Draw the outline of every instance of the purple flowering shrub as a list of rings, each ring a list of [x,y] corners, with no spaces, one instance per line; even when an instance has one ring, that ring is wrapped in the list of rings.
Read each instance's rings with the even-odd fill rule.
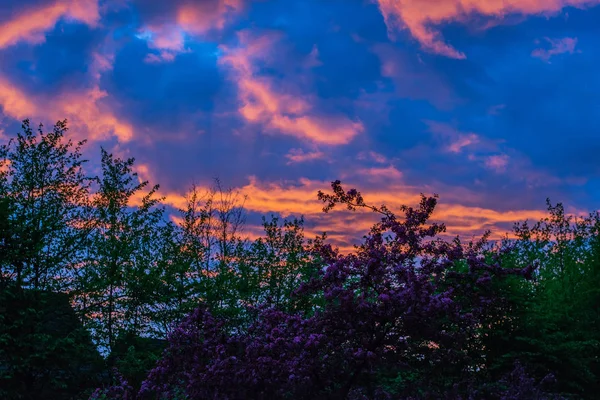
[[[114,400],[118,399],[123,400],[133,400],[136,398],[136,394],[132,386],[130,386],[127,380],[121,375],[117,369],[113,369],[113,378],[114,384],[106,388],[99,388],[95,390],[92,394],[89,399],[92,400]]]
[[[270,308],[262,308],[253,324],[246,329],[236,330],[226,329],[225,321],[214,317],[205,307],[198,308],[169,336],[169,345],[162,358],[143,384],[139,394],[142,399],[175,398],[183,393],[189,399],[320,399],[477,398],[477,385],[486,378],[485,352],[481,340],[481,327],[491,323],[502,300],[496,296],[491,283],[507,275],[530,275],[531,268],[511,270],[502,267],[500,262],[484,256],[485,239],[464,245],[458,239],[448,242],[436,237],[445,230],[444,224],[428,223],[436,205],[436,197],[422,197],[418,208],[402,207],[403,217],[399,218],[384,206],[376,207],[366,204],[357,190],[344,191],[338,180],[332,184],[333,194],[318,193],[327,212],[341,203],[351,210],[366,208],[381,215],[381,220],[374,225],[353,254],[342,255],[328,245],[322,245],[320,251],[325,267],[317,277],[302,285],[295,291],[294,296],[316,299],[311,310],[296,313]],[[522,399],[503,388],[486,394],[486,398]],[[509,385],[518,386],[513,379]]]

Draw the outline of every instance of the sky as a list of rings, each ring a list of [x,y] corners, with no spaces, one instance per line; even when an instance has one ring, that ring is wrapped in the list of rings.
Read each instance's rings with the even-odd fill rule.
[[[273,214],[288,217],[304,215],[309,233],[327,231],[334,242],[344,248],[365,233],[373,218],[346,212],[323,214],[315,193],[328,189],[332,180],[340,179],[345,186],[360,189],[367,201],[397,209],[403,204],[416,205],[420,194],[440,194],[439,206],[433,218],[447,223],[449,234],[472,237],[490,229],[497,236],[509,230],[514,222],[543,217],[546,198],[563,203],[571,213],[597,210],[600,199],[600,74],[596,73],[600,60],[600,0],[8,0],[0,1],[0,134],[5,140],[17,132],[24,117],[47,126],[60,119],[68,119],[71,139],[89,139],[85,155],[97,166],[100,145],[121,157],[135,157],[139,176],[159,185],[170,211],[181,206],[192,183],[208,189],[215,178],[247,197],[248,235],[255,235],[260,216]]]

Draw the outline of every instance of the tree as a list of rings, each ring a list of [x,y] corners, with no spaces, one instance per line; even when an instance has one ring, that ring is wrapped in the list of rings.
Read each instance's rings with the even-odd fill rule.
[[[98,229],[94,231],[81,277],[85,287],[77,301],[82,314],[89,317],[92,322],[91,328],[97,341],[110,353],[119,334],[128,330],[138,335],[147,331],[151,322],[149,303],[159,275],[156,269],[155,257],[157,257],[154,239],[160,228],[163,210],[158,205],[159,200],[154,197],[159,186],[154,186],[147,192],[143,193],[148,181],[139,182],[136,173],[132,172],[134,159],[121,160],[102,149],[102,177],[100,178],[98,191],[94,196],[93,202]]]
[[[551,371],[555,373],[559,390],[566,395],[588,398],[594,398],[599,389],[600,323],[600,230],[600,215],[596,212],[582,218],[567,215],[562,204],[553,205],[548,201],[549,216],[531,225],[527,221],[516,224],[514,229],[517,240],[508,244],[510,251],[506,252],[507,262],[517,266],[535,262],[539,266],[530,285],[523,287],[512,286],[512,292],[508,297],[515,307],[507,314],[512,317],[512,325],[503,334],[512,344],[508,353],[506,345],[495,346],[504,348],[505,358],[496,360],[499,368],[517,358],[539,378]]]
[[[386,208],[367,205],[356,190],[345,191],[337,180],[332,184],[334,194],[318,194],[326,204],[325,212],[342,203],[350,209],[367,208],[382,215],[381,221],[373,227],[355,254],[342,256],[326,244],[321,247],[321,257],[328,267],[296,291],[296,296],[311,296],[320,293],[324,301],[307,312],[287,311],[265,306],[254,323],[247,330],[240,332],[226,329],[226,320],[212,316],[206,307],[200,307],[170,335],[167,352],[142,387],[141,394],[148,396],[162,395],[165,399],[182,391],[191,399],[253,398],[258,399],[326,399],[406,397],[459,398],[473,392],[483,376],[475,367],[485,359],[476,334],[489,308],[496,300],[490,283],[509,274],[528,274],[531,270],[509,270],[487,262],[481,252],[483,242],[463,246],[458,240],[450,243],[434,238],[445,229],[443,225],[427,222],[436,204],[436,199],[423,197],[418,208],[403,207],[403,221]],[[462,263],[468,268],[464,272],[455,266]]]
[[[322,240],[321,236],[307,242],[304,235],[304,219],[283,220],[281,224],[278,218],[272,216],[270,221],[263,217],[264,236],[258,238],[240,251],[236,268],[238,274],[237,295],[244,305],[256,307],[262,305],[288,310],[296,310],[303,307],[309,307],[306,303],[300,304],[301,299],[293,297],[294,291],[304,282],[308,282],[324,266],[312,245],[316,241]]]
[[[181,220],[176,237],[177,246],[170,269],[178,278],[170,280],[177,285],[176,291],[180,295],[180,304],[187,303],[181,297],[185,293],[187,298],[195,302],[191,308],[185,308],[188,312],[197,306],[197,301],[201,299],[206,302],[215,310],[235,314],[237,300],[234,285],[236,275],[235,268],[239,250],[244,244],[239,234],[246,218],[243,206],[244,198],[230,189],[224,189],[218,179],[214,187],[202,195],[195,185],[188,194],[186,208],[180,210]]]
[[[85,141],[75,143],[64,138],[67,128],[67,120],[57,122],[51,132],[44,133],[41,123],[36,135],[30,125],[29,120],[23,120],[22,131],[16,137],[0,147],[0,195],[3,205],[4,218],[9,220],[9,231],[4,231],[3,245],[6,256],[3,261],[2,279],[15,280],[18,287],[29,287],[37,289],[64,289],[70,282],[74,267],[80,258],[93,225],[90,215],[89,190],[91,179],[86,176],[82,167],[86,160],[82,159],[81,149]]]
[[[18,288],[13,284],[0,291],[0,397],[7,400],[20,399],[82,399],[89,395],[93,389],[102,383],[104,363],[97,350],[93,345],[89,333],[84,329],[70,305],[67,294]]]

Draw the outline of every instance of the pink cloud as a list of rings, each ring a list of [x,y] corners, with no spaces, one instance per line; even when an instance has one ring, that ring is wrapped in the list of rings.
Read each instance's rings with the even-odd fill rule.
[[[261,124],[269,131],[295,137],[302,140],[317,144],[332,145],[341,145],[349,143],[353,138],[364,130],[362,123],[340,115],[325,115],[314,110],[315,96],[305,92],[289,80],[284,81],[258,74],[257,64],[270,63],[275,44],[280,35],[268,34],[253,38],[246,32],[239,32],[240,45],[233,48],[221,45],[224,55],[219,61],[223,65],[229,66],[232,73],[231,77],[238,88],[238,97],[240,102],[239,113],[248,122]]]
[[[461,153],[464,148],[472,147],[476,145],[485,145],[477,134],[469,132],[465,133],[461,132],[449,125],[442,123],[431,121],[426,121],[430,131],[441,139],[445,144],[445,151],[453,153]]]
[[[27,9],[0,24],[0,48],[4,48],[15,44],[19,42],[27,42],[33,44],[41,43],[45,41],[45,33],[53,28],[58,21],[64,18],[78,21],[92,26],[96,26],[100,18],[97,0],[57,0],[46,5]]]
[[[539,48],[534,50],[531,54],[534,57],[539,58],[547,62],[554,56],[567,53],[573,54],[580,51],[575,49],[578,41],[577,38],[564,37],[566,38],[557,39],[545,38],[546,41],[550,44],[550,48],[548,49]]]
[[[177,11],[177,15],[176,19],[178,24],[186,31],[195,34],[203,34],[212,29],[223,29],[227,21],[232,15],[241,11],[243,4],[242,0],[210,0],[208,1],[199,1],[184,3]]]
[[[319,53],[318,49],[316,45],[314,45],[311,51],[304,61],[304,64],[305,68],[309,68],[316,67],[322,65],[322,63],[319,59]]]
[[[157,53],[150,53],[145,57],[144,61],[148,63],[153,63],[170,62],[174,60],[177,54],[183,53],[188,51],[185,47],[185,34],[182,29],[175,25],[171,24],[161,24],[163,25],[147,26],[141,30],[137,37],[146,41],[149,48],[157,51]]]
[[[20,120],[25,118],[42,119],[53,121],[66,118],[70,121],[73,132],[82,128],[92,141],[106,139],[109,135],[113,135],[123,142],[127,142],[133,138],[134,130],[132,126],[116,117],[107,105],[102,104],[102,100],[109,95],[95,86],[87,90],[76,92],[65,92],[54,95],[51,99],[46,96],[33,96],[0,77],[0,108],[4,114],[14,119]]]
[[[469,134],[467,135],[461,135],[454,141],[448,146],[448,151],[455,153],[460,153],[463,148],[479,143],[479,137],[475,134]]]
[[[152,64],[155,63],[170,62],[174,60],[176,56],[176,54],[172,52],[166,51],[162,51],[158,54],[150,53],[146,55],[145,59],[144,57],[144,62]]]
[[[325,155],[323,152],[319,151],[304,152],[302,149],[291,149],[285,157],[289,160],[287,164],[290,165],[290,164],[307,162],[317,160],[324,159]]]
[[[431,132],[439,138],[443,144],[444,151],[459,154],[468,149],[467,159],[472,162],[476,162],[486,168],[499,173],[505,172],[509,164],[511,158],[501,150],[499,145],[495,142],[470,132],[461,132],[455,128],[447,124],[431,121],[426,121]],[[521,177],[529,174],[530,172],[523,169],[520,173]],[[517,157],[523,159],[524,156]],[[487,155],[491,153],[497,154]]]
[[[508,15],[514,14],[526,16],[531,15],[554,15],[567,7],[590,7],[599,4],[600,0],[441,0],[375,0],[378,4],[387,26],[389,35],[393,38],[396,30],[406,29],[421,44],[422,48],[430,52],[453,58],[461,59],[466,58],[465,54],[445,42],[439,30],[440,25],[453,22],[467,23],[469,19],[475,16],[482,16],[492,19],[494,23],[499,23]]]
[[[29,100],[27,95],[20,89],[1,77],[0,78],[0,106],[4,114],[15,119],[23,119],[32,114],[37,113],[37,106]]]
[[[104,72],[112,70],[113,66],[114,58],[114,54],[110,53],[94,52],[92,55],[92,62],[90,66],[90,71],[94,82],[98,82]]]
[[[388,162],[387,158],[383,155],[379,153],[372,151],[363,151],[358,154],[357,158],[360,160],[373,161],[379,164],[383,164]]]
[[[505,171],[509,161],[509,156],[505,154],[496,155],[490,156],[485,159],[485,166],[488,168],[493,170],[497,172],[503,172]]]
[[[363,131],[363,127],[362,123],[349,120],[345,117],[313,116],[300,116],[290,117],[283,115],[273,115],[269,122],[269,126],[289,135],[294,136],[300,139],[305,139],[317,143],[328,145],[343,145],[348,143],[359,133]]]
[[[153,25],[147,26],[142,30],[138,36],[140,38],[146,39],[150,48],[176,52],[184,49],[184,31],[175,24],[163,24],[161,25]]]
[[[243,0],[204,0],[202,1],[191,1],[175,3],[174,19],[167,21],[162,20],[158,23],[150,23],[141,30],[138,37],[147,41],[149,48],[157,50],[158,54],[151,53],[144,60],[149,63],[168,62],[173,61],[176,55],[189,51],[185,48],[185,35],[204,35],[213,30],[218,31],[224,29],[228,21],[243,9]]]
[[[69,122],[70,134],[80,139],[105,140],[114,137],[120,142],[127,142],[133,139],[135,131],[133,125],[119,117],[114,111],[118,106],[110,95],[99,86],[102,75],[113,68],[115,44],[109,37],[102,44],[95,48],[91,55],[91,61],[88,66],[89,81],[86,87],[73,89],[69,87],[64,87],[58,92],[33,94],[16,85],[0,74],[0,111],[5,115],[17,120],[28,118],[46,123],[53,123],[66,118]],[[78,5],[82,7],[87,3],[83,1]]]
[[[387,183],[400,180],[403,176],[402,172],[391,165],[387,167],[381,167],[367,168],[358,170],[358,174],[366,177],[373,181],[378,181]]]
[[[48,115],[56,116],[52,119],[65,118],[71,121],[74,126],[83,128],[89,135],[90,139],[95,140],[102,140],[107,139],[110,135],[114,135],[120,142],[127,142],[133,139],[134,133],[134,129],[132,125],[126,122],[122,121],[111,111],[110,106],[103,104],[102,99],[108,98],[108,93],[95,86],[83,92],[71,92],[63,94],[55,109],[49,110]]]

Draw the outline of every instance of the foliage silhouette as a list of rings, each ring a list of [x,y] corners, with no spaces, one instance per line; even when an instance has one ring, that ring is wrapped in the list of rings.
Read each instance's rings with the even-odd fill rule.
[[[35,131],[25,119],[21,133],[0,148],[0,297],[5,305],[0,316],[0,378],[3,398],[76,398],[99,384],[92,398],[283,399],[333,399],[444,398],[467,399],[594,398],[599,391],[600,217],[597,212],[580,219],[566,214],[562,205],[548,204],[548,217],[531,225],[528,221],[515,224],[514,238],[495,243],[484,238],[470,242],[444,239],[445,225],[431,221],[438,197],[422,197],[417,207],[403,206],[397,212],[367,202],[356,189],[346,190],[335,180],[330,193],[318,192],[324,211],[369,211],[380,217],[353,252],[342,254],[328,243],[327,235],[306,238],[303,217],[282,220],[275,216],[263,219],[263,235],[253,240],[244,238],[245,197],[216,181],[207,191],[193,186],[177,218],[170,220],[156,186],[138,178],[134,159],[120,159],[101,148],[100,176],[90,176],[83,156],[87,144],[68,140],[66,121],[59,121],[50,132]],[[106,358],[100,360],[89,339]]]
[[[442,225],[428,222],[436,204],[436,198],[423,197],[418,208],[403,207],[404,218],[399,218],[385,207],[376,207],[365,204],[357,190],[344,191],[339,181],[332,183],[333,195],[319,193],[327,212],[340,203],[352,210],[358,207],[368,208],[382,215],[381,222],[375,224],[355,254],[341,255],[325,244],[319,250],[327,267],[297,290],[296,297],[320,293],[325,301],[310,313],[287,311],[268,303],[247,331],[239,333],[228,331],[223,320],[215,317],[203,306],[198,309],[169,336],[169,346],[164,356],[142,387],[141,394],[150,398],[155,395],[167,398],[182,391],[191,399],[320,399],[344,399],[359,395],[363,398],[410,397],[438,398],[451,396],[467,398],[479,380],[485,379],[485,374],[472,367],[485,364],[485,354],[477,335],[497,299],[491,283],[507,276],[530,276],[533,268],[507,269],[500,265],[487,263],[480,253],[485,241],[463,245],[457,240],[449,243],[435,237],[446,228]],[[464,262],[466,272],[456,267]]]
[[[13,284],[0,291],[0,397],[4,399],[84,399],[103,381],[104,362],[97,350],[93,345],[88,331],[84,329],[70,305],[67,295],[30,289],[20,289]]]

